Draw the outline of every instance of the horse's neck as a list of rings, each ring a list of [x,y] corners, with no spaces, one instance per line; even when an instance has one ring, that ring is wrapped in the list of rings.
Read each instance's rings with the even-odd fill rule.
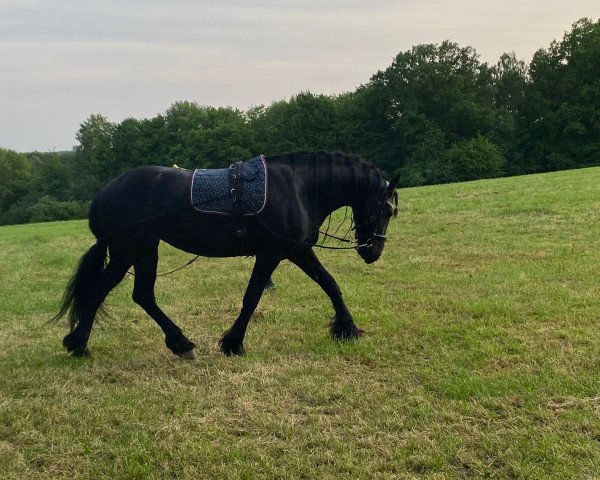
[[[334,211],[342,207],[347,206],[354,207],[358,201],[368,193],[370,179],[369,174],[365,176],[362,166],[349,162],[345,164],[341,164],[330,162],[320,169],[315,168],[314,181],[314,200],[320,216],[325,217]]]

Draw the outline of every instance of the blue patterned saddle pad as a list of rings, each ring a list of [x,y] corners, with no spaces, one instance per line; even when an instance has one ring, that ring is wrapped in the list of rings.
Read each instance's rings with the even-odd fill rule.
[[[242,215],[249,216],[258,214],[264,209],[267,199],[267,173],[265,157],[262,155],[241,163],[241,175],[237,182],[237,191],[242,190],[239,195],[232,193],[232,187],[230,177],[230,170],[235,164],[229,168],[213,169],[196,169],[193,174],[190,190],[191,205],[199,212],[209,214],[234,215]]]

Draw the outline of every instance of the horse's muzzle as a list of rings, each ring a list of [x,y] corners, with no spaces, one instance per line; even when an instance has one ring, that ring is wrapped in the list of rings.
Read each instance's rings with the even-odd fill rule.
[[[375,252],[372,246],[368,247],[361,247],[356,250],[360,256],[366,264],[371,264],[378,260],[380,256],[381,252]]]

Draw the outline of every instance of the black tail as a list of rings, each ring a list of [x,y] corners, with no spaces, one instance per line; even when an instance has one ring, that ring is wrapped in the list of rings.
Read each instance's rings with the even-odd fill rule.
[[[104,239],[100,239],[81,258],[75,272],[69,282],[64,293],[62,305],[58,313],[52,320],[57,320],[68,314],[71,331],[75,328],[81,319],[85,309],[86,304],[89,300],[89,293],[92,287],[97,281],[105,266],[107,255],[107,241]]]

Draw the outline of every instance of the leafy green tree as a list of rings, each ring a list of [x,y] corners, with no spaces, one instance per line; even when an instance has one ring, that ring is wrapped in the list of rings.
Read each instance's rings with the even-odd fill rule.
[[[42,222],[62,220],[67,220],[85,218],[88,212],[89,206],[89,202],[79,202],[74,200],[68,201],[58,201],[49,196],[42,196],[35,204],[28,208],[29,221],[34,222]]]
[[[338,133],[338,115],[336,109],[335,99],[325,95],[316,95],[309,92],[302,92],[292,97],[289,101],[284,100],[276,102],[267,108],[259,107],[250,111],[249,117],[258,150],[267,154],[298,151],[338,150],[341,146]]]
[[[138,151],[141,140],[140,123],[137,119],[131,118],[127,118],[115,127],[112,137],[112,149],[118,171],[114,172],[116,174],[144,163],[138,157]]]
[[[335,103],[338,114],[338,142],[342,151],[358,154],[382,168],[390,172],[396,170],[403,162],[404,143],[402,138],[393,128],[386,113],[388,105],[386,100],[380,93],[380,85],[373,83],[356,88],[355,92],[349,93],[336,97]]]
[[[168,149],[166,160],[170,165],[174,163],[182,167],[190,168],[197,167],[225,167],[234,161],[245,159],[251,155],[253,143],[253,137],[252,132],[243,113],[233,108],[217,108],[198,105],[194,102],[177,102],[165,113],[165,126]]]
[[[66,163],[56,154],[45,155],[44,160],[40,162],[33,173],[32,178],[31,187],[39,196],[49,196],[56,200],[63,201],[68,200],[71,195],[71,189],[72,173]]]
[[[495,102],[497,107],[504,109],[511,114],[518,115],[523,111],[526,88],[528,81],[528,66],[524,61],[517,59],[514,52],[502,54],[493,71],[493,77],[495,89]]]
[[[406,150],[407,156],[403,166],[398,171],[402,175],[401,186],[417,186],[429,183],[437,183],[444,180],[439,170],[440,159],[444,156],[447,141],[444,133],[441,129],[421,115],[416,115],[409,131],[407,131],[407,137],[413,141],[408,143]]]
[[[85,121],[80,126],[80,128],[75,137],[79,143],[75,149],[78,161],[85,169],[89,169],[93,174],[103,181],[110,179],[119,169],[115,162],[114,153],[112,147],[113,136],[115,129],[115,125],[107,120],[104,116],[97,114],[93,114]]]
[[[0,148],[0,212],[9,208],[11,204],[27,193],[31,174],[31,168],[26,156],[17,152]]]
[[[445,153],[440,166],[441,181],[464,181],[496,177],[502,174],[505,161],[497,146],[492,143],[485,137],[479,134],[471,139],[458,141],[449,149]]]
[[[24,223],[30,221],[44,221],[74,218],[84,218],[89,202],[89,195],[82,200],[73,198],[73,183],[76,177],[73,168],[74,155],[69,152],[65,153],[46,153],[34,152],[26,154],[0,150],[0,185],[9,182],[12,189],[12,195],[6,196],[8,189],[0,187],[3,194],[4,201],[0,209],[0,224]]]
[[[134,145],[130,159],[123,158],[123,162],[131,168],[143,165],[163,165],[167,164],[167,158],[169,147],[169,143],[167,139],[166,123],[164,115],[158,115],[152,118],[139,120],[136,129],[130,128],[130,140]],[[133,133],[137,131],[137,136]]]
[[[479,133],[492,138],[502,136],[504,121],[495,105],[493,78],[494,69],[479,61],[476,51],[471,47],[461,47],[455,43],[446,41],[440,44],[419,45],[397,55],[389,68],[374,75],[368,88],[363,89],[366,100],[366,109],[372,114],[366,130],[381,132],[381,148],[386,152],[379,162],[389,170],[399,169],[410,173],[416,184],[436,182],[435,164],[449,146],[459,141],[470,139]]]
[[[26,156],[26,155],[10,150],[0,149],[0,225],[19,223],[24,223],[28,221],[28,216],[26,211],[32,200],[28,197],[31,183],[31,165]]]
[[[190,166],[196,166],[201,165],[209,168],[226,167],[235,161],[248,159],[254,154],[253,149],[254,140],[252,131],[245,117],[241,111],[230,108],[219,108],[205,107],[204,123],[196,130],[191,133],[190,139],[193,145],[199,153]]]
[[[526,104],[526,93],[529,85],[528,66],[525,62],[516,58],[515,53],[503,53],[493,70],[493,82],[495,90],[495,103],[499,116],[502,120],[498,125],[497,134],[492,139],[500,149],[507,161],[505,167],[506,173],[513,175],[529,172],[531,168],[525,163],[525,159],[522,153],[522,141],[526,126],[524,115]]]
[[[540,49],[535,53],[529,69],[531,84],[527,94],[527,107],[526,111],[527,133],[523,150],[529,162],[543,170],[600,164],[600,72],[600,19],[596,23],[584,18],[574,23],[571,30],[565,34],[560,42],[554,40],[548,49]]]

